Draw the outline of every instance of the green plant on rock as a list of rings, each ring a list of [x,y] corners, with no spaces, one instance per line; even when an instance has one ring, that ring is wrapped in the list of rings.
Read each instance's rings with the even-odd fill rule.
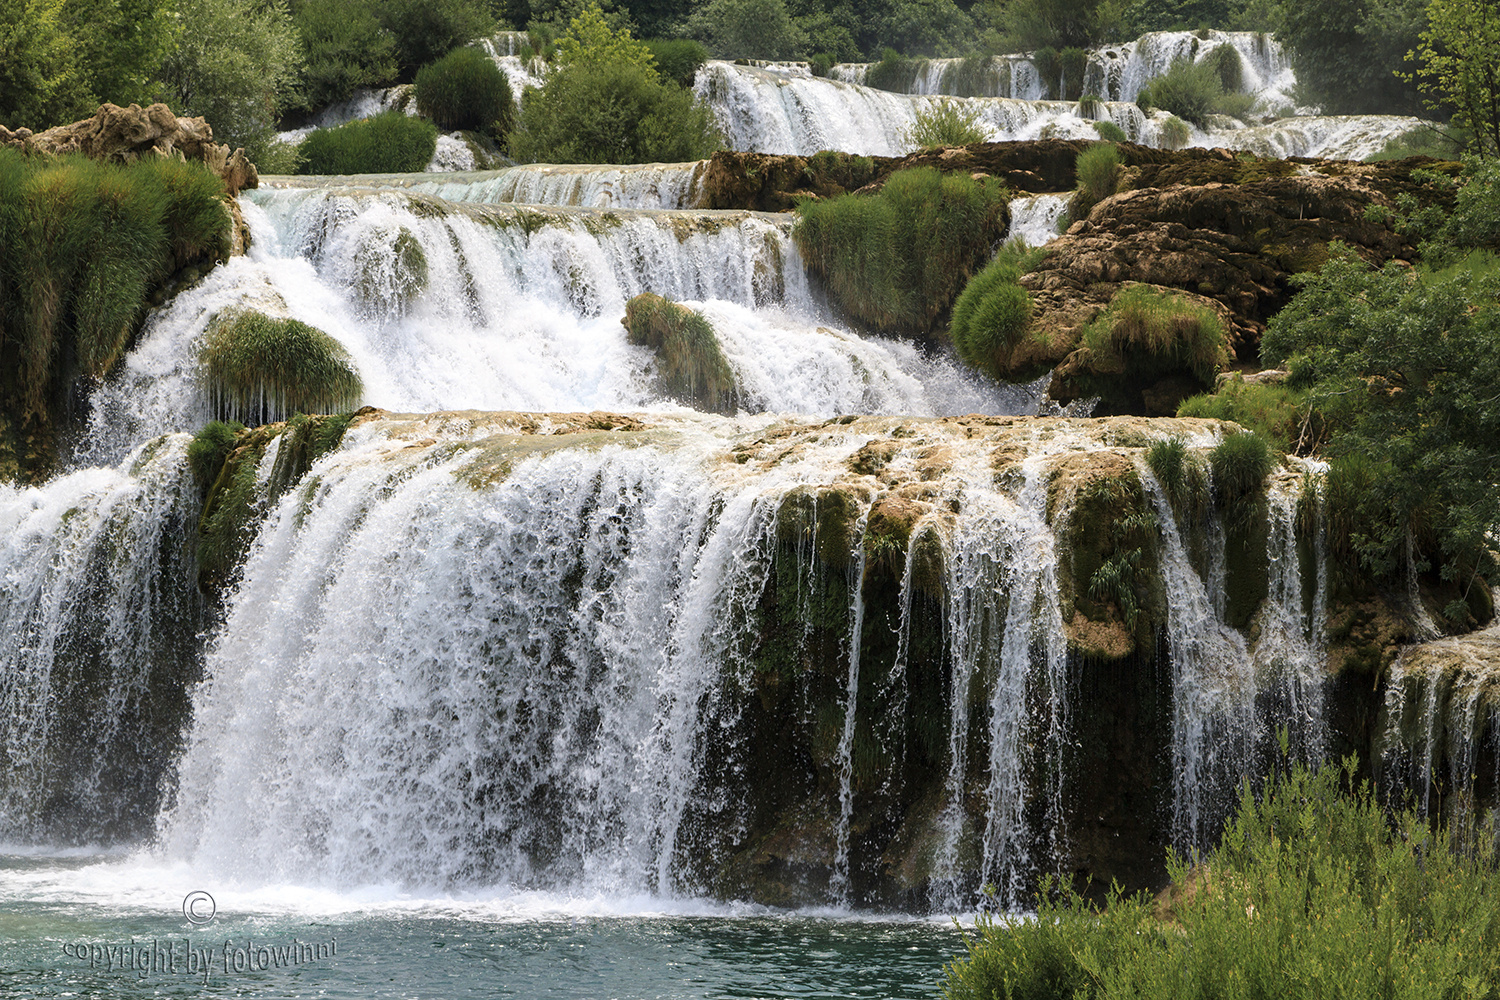
[[[1087,54],[1083,49],[1076,47],[1065,47],[1058,53],[1058,66],[1060,78],[1058,97],[1063,100],[1078,100],[1082,92],[1087,62]]]
[[[1013,363],[1014,353],[1029,331],[1033,308],[1030,294],[1018,284],[1019,277],[1038,263],[1045,252],[1007,245],[985,269],[968,283],[955,303],[950,324],[950,335],[959,358],[966,364],[999,380],[1014,380]]]
[[[1090,93],[1079,98],[1077,112],[1079,118],[1096,118],[1104,108],[1104,101],[1098,94]]]
[[[878,193],[845,195],[822,201],[800,203],[793,237],[809,269],[825,283],[836,301],[854,318],[882,330],[919,334],[930,332],[973,274],[981,270],[1008,223],[1008,190],[998,180],[943,173],[931,168],[915,168],[893,172]]]
[[[688,88],[692,87],[698,71],[709,59],[708,52],[701,43],[688,39],[673,39],[669,40],[648,40],[643,42],[652,55],[656,66],[661,75],[681,87]],[[826,76],[832,62],[830,58],[821,75]],[[819,75],[815,64],[814,74]]]
[[[355,253],[355,289],[368,310],[375,315],[399,315],[407,311],[415,297],[427,288],[429,277],[428,259],[419,241],[407,227],[399,227],[390,241],[385,238],[386,234],[366,240]]]
[[[302,158],[298,173],[325,175],[422,172],[431,160],[436,147],[437,129],[432,122],[392,111],[332,128],[315,130],[298,147]]]
[[[1148,449],[1145,457],[1148,466],[1162,488],[1176,516],[1185,526],[1202,523],[1206,518],[1210,498],[1208,477],[1202,463],[1189,452],[1184,441],[1179,438],[1154,441]]]
[[[256,311],[228,310],[214,319],[205,335],[200,360],[215,411],[224,419],[237,419],[248,424],[264,424],[295,413],[329,413],[356,408],[364,386],[343,346],[325,333],[294,319],[270,317]]]
[[[965,145],[987,141],[990,133],[982,123],[980,108],[955,99],[936,99],[928,102],[916,115],[913,124],[903,132],[903,143],[912,150]]]
[[[1232,377],[1226,379],[1213,393],[1196,395],[1185,400],[1178,407],[1177,416],[1221,419],[1235,422],[1259,433],[1281,451],[1309,455],[1324,443],[1327,433],[1320,413],[1311,406],[1307,391],[1292,388],[1282,383],[1261,384]]]
[[[1163,149],[1173,150],[1185,148],[1191,140],[1191,129],[1187,122],[1173,115],[1161,123],[1158,131],[1160,143]]]
[[[1111,143],[1098,143],[1079,153],[1076,159],[1077,190],[1069,204],[1069,217],[1076,219],[1084,219],[1098,202],[1116,193],[1121,167],[1121,160],[1118,148]]]
[[[245,426],[237,422],[211,421],[195,435],[188,449],[188,460],[196,482],[205,493],[217,478],[225,459],[235,446],[239,437],[245,430]]]
[[[658,380],[663,393],[708,411],[732,414],[737,410],[739,392],[732,369],[724,355],[712,327],[702,315],[654,294],[644,293],[629,300],[623,321],[630,343],[652,348],[658,359]]]
[[[1264,481],[1276,464],[1270,446],[1262,436],[1252,431],[1230,434],[1210,452],[1209,461],[1212,472],[1213,493],[1220,508],[1232,514],[1248,514],[1264,487]]]
[[[1222,80],[1220,63],[1228,61],[1211,57],[1199,62],[1186,58],[1175,61],[1166,73],[1150,81],[1137,95],[1136,104],[1146,113],[1159,109],[1200,127],[1204,127],[1210,114],[1227,114],[1240,117],[1247,112],[1254,99],[1226,89]],[[1238,53],[1226,46],[1215,51],[1229,51],[1238,65]]]
[[[1090,123],[1102,141],[1113,143],[1128,142],[1128,136],[1125,131],[1112,121],[1100,120]]]
[[[880,60],[869,67],[864,78],[864,84],[872,88],[898,93],[909,93],[915,81],[920,74],[922,61],[910,59],[893,49],[885,48]]]
[[[414,89],[418,110],[446,131],[466,130],[481,132],[502,140],[509,132],[513,124],[515,105],[509,82],[494,61],[477,48],[466,47],[455,50],[420,69],[416,76]]]
[[[1119,292],[1111,302],[1082,332],[1082,347],[1068,359],[1068,377],[1082,394],[1099,396],[1106,412],[1141,412],[1142,390],[1171,377],[1196,384],[1201,391],[1214,384],[1217,372],[1229,363],[1227,330],[1215,312],[1174,292],[1145,285],[1131,285]],[[1170,400],[1172,413],[1182,396]]]

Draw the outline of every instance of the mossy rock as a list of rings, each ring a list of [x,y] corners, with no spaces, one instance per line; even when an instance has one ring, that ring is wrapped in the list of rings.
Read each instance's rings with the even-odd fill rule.
[[[623,322],[630,343],[651,348],[658,358],[658,385],[664,394],[703,410],[728,414],[737,412],[740,393],[735,378],[711,325],[700,314],[652,293],[644,293],[629,300]]]
[[[856,551],[856,531],[866,498],[863,492],[849,486],[831,485],[797,487],[787,493],[783,499],[778,514],[778,537],[781,545],[798,546],[812,544],[814,557],[827,566],[841,571],[847,569]]]
[[[371,313],[380,316],[398,316],[408,312],[413,301],[429,285],[429,264],[425,251],[416,236],[407,227],[399,227],[394,234],[381,233],[361,243],[355,255],[355,292]]]
[[[213,407],[220,419],[237,420],[248,425],[264,424],[298,413],[329,413],[355,409],[363,392],[363,383],[344,347],[326,333],[294,319],[272,317],[252,310],[230,309],[218,315],[209,326],[199,356]]]

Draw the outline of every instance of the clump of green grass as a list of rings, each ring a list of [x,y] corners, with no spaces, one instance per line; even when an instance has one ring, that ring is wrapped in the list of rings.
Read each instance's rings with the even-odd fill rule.
[[[317,130],[308,135],[299,148],[301,159],[298,170],[302,174],[332,175],[421,172],[431,160],[436,147],[437,128],[432,122],[392,111],[331,128]]]
[[[951,146],[967,145],[986,141],[990,135],[981,122],[979,108],[950,98],[930,101],[916,113],[914,123],[902,133],[905,144],[913,150]]]
[[[39,439],[48,439],[88,381],[104,378],[122,357],[139,326],[149,301],[189,266],[200,270],[228,255],[231,222],[222,181],[199,164],[154,157],[129,165],[96,162],[83,157],[28,157],[8,148],[0,150],[0,358],[0,408]]]
[[[211,421],[196,434],[188,449],[189,465],[200,488],[206,492],[217,478],[225,459],[235,446],[239,436],[245,429],[244,425],[237,422]]]
[[[1201,523],[1208,508],[1208,481],[1203,465],[1190,454],[1184,441],[1179,438],[1154,441],[1146,452],[1147,464],[1165,492],[1169,502],[1179,518],[1189,523]]]
[[[1240,509],[1263,489],[1265,479],[1276,465],[1270,446],[1261,435],[1251,431],[1228,435],[1209,455],[1215,499],[1221,508],[1228,510]]]
[[[1014,352],[1029,331],[1033,307],[1031,297],[1018,283],[1018,279],[1038,262],[1044,252],[1021,247],[1006,246],[964,289],[955,303],[950,324],[950,334],[960,361],[999,380],[1011,379]]]
[[[1259,433],[1283,452],[1308,454],[1323,442],[1325,431],[1320,414],[1309,408],[1306,390],[1295,389],[1283,384],[1264,384],[1250,383],[1238,378],[1229,378],[1215,392],[1191,397],[1179,405],[1177,416],[1209,418],[1233,421]]]
[[[1104,101],[1098,94],[1090,93],[1079,98],[1077,113],[1080,118],[1095,118],[1100,113],[1104,106]]]
[[[1162,148],[1170,150],[1183,149],[1191,140],[1191,129],[1187,122],[1178,117],[1174,116],[1161,123],[1159,130],[1160,141]]]
[[[506,76],[490,58],[477,48],[465,47],[455,50],[421,68],[416,75],[414,89],[418,109],[445,131],[466,130],[486,133],[500,140],[509,133],[514,123],[515,101]]]
[[[1114,412],[1136,412],[1135,399],[1141,389],[1171,375],[1187,375],[1205,389],[1213,385],[1217,372],[1228,363],[1228,335],[1221,321],[1211,309],[1191,302],[1177,294],[1145,285],[1133,285],[1118,293],[1108,307],[1084,329],[1082,337],[1084,353],[1079,359],[1073,376],[1084,393],[1100,396],[1107,409]]]
[[[269,423],[296,413],[331,413],[356,408],[363,391],[362,381],[344,348],[328,334],[291,318],[274,318],[255,311],[229,310],[214,319],[206,335],[200,358],[214,408],[219,418],[254,425]]]
[[[915,168],[892,173],[878,193],[845,195],[832,199],[800,203],[793,236],[809,269],[823,281],[836,301],[855,319],[887,332],[929,334],[966,284],[987,263],[991,247],[1001,239],[1008,221],[1008,191],[1001,181],[958,173],[943,174],[933,168]]]
[[[737,411],[738,387],[712,327],[702,315],[655,294],[644,293],[629,300],[623,321],[630,343],[651,348],[658,357],[658,381],[663,392],[688,404],[713,412],[732,414]]]
[[[1118,148],[1113,143],[1098,143],[1079,153],[1076,159],[1077,190],[1069,204],[1069,216],[1075,219],[1084,219],[1098,202],[1116,193],[1121,167],[1121,160]]]
[[[1241,66],[1239,55],[1232,47],[1222,46],[1200,63],[1186,57],[1175,62],[1166,73],[1148,82],[1137,95],[1136,104],[1146,113],[1159,109],[1200,127],[1205,127],[1209,115],[1216,114],[1243,117],[1253,107],[1254,97],[1239,93]]]
[[[1128,136],[1125,131],[1112,121],[1098,120],[1091,123],[1101,140],[1112,143],[1128,142]]]
[[[1197,866],[1173,854],[1167,862],[1173,885],[1157,899],[1111,890],[1103,907],[1087,901],[1070,886],[1045,880],[1032,920],[981,917],[962,957],[947,966],[942,995],[949,1000],[1072,998],[1078,1000],[1278,996],[1415,998],[1432,996],[1493,998],[1500,994],[1500,966],[1492,959],[1500,945],[1500,872],[1492,830],[1455,832],[1429,826],[1412,807],[1388,811],[1365,782],[1356,782],[1356,762],[1351,758],[1312,771],[1295,764],[1268,780],[1259,794],[1243,785],[1238,809],[1213,852]]]

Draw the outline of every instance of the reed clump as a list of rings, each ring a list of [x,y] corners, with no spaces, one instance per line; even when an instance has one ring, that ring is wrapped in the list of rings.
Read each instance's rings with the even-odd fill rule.
[[[236,420],[251,426],[270,423],[297,413],[332,413],[355,409],[363,392],[363,383],[345,349],[328,334],[291,318],[274,318],[258,312],[234,309],[218,315],[208,328],[200,358],[216,414],[222,420]]]
[[[332,128],[318,129],[307,136],[299,147],[300,162],[297,171],[302,174],[334,175],[422,172],[431,160],[436,147],[437,127],[432,123],[394,110]]]
[[[793,236],[809,269],[823,281],[836,301],[855,319],[882,331],[921,335],[930,334],[973,275],[982,270],[1007,227],[1009,191],[1002,182],[988,177],[976,179],[966,174],[944,174],[926,167],[892,173],[878,193],[845,195],[826,200],[801,202]]]
[[[955,303],[950,324],[950,334],[960,361],[1000,381],[1014,377],[1015,354],[1030,329],[1033,306],[1029,293],[1019,285],[1019,278],[1038,263],[1044,252],[1016,245],[1004,247],[994,260],[967,285]]]
[[[1132,285],[1118,293],[1107,308],[1084,329],[1082,351],[1070,361],[1070,377],[1084,394],[1101,396],[1108,406],[1125,406],[1129,396],[1170,376],[1184,376],[1204,390],[1213,385],[1217,372],[1228,364],[1228,335],[1223,323],[1212,310],[1174,293],[1148,285]]]
[[[644,293],[629,300],[622,323],[626,327],[629,343],[651,348],[658,357],[658,383],[662,392],[700,409],[729,414],[736,413],[739,393],[735,378],[711,325],[701,314],[652,293]]]

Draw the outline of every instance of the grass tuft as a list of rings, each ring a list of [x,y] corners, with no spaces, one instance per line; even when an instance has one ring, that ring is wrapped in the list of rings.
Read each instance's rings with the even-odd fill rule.
[[[331,128],[317,130],[308,135],[299,148],[301,159],[298,170],[300,174],[337,175],[422,172],[431,160],[436,147],[437,128],[432,122],[391,111]]]
[[[644,293],[629,300],[623,324],[627,328],[629,343],[651,348],[658,356],[659,384],[663,392],[693,406],[713,412],[732,414],[737,411],[738,390],[733,374],[710,324],[700,314],[652,293]]]
[[[950,324],[950,334],[960,361],[1000,381],[1010,377],[1014,352],[1029,330],[1033,307],[1031,296],[1017,283],[1020,276],[1036,265],[1044,252],[1007,245],[983,271],[968,283],[955,303]]]
[[[294,319],[270,317],[254,311],[230,310],[217,316],[208,329],[200,357],[214,407],[220,419],[237,420],[250,425],[266,424],[297,413],[332,413],[356,408],[363,390],[362,381],[343,346],[325,333]]]

